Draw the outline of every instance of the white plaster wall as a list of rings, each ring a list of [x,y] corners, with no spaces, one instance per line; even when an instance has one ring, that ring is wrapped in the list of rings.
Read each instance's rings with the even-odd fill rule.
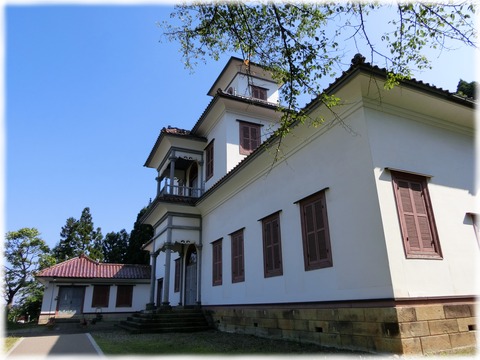
[[[377,185],[387,247],[393,281],[395,297],[440,296],[453,296],[472,295],[477,293],[477,266],[480,262],[479,250],[471,220],[466,213],[475,211],[474,182],[474,139],[473,132],[458,132],[436,126],[427,119],[417,117],[413,114],[406,118],[368,110],[368,132],[371,143]],[[391,181],[390,172],[384,168],[389,167],[433,176],[428,180],[428,188],[431,200],[441,248],[443,255],[443,260],[417,259],[407,259],[404,252],[399,223]]]
[[[176,259],[179,258],[179,253],[171,251],[171,263],[169,291],[169,300],[171,306],[176,306],[180,301],[180,292],[174,292],[175,262]],[[165,264],[166,256],[165,252],[160,252],[157,258],[156,274],[155,281],[155,287],[154,302],[156,303],[157,299],[158,285],[157,279],[163,278],[162,302],[164,294],[166,281],[165,274]],[[158,306],[161,304],[155,304]]]
[[[172,243],[179,242],[183,240],[190,241],[190,243],[199,243],[199,231],[197,230],[176,229],[175,229],[173,229],[172,232]]]
[[[235,112],[227,112],[225,117],[227,149],[227,171],[231,170],[247,156],[240,154],[240,126],[238,120],[248,122],[259,124],[261,125],[261,142],[263,143],[266,139],[272,135],[279,125],[278,122],[272,122],[271,120],[252,117],[251,115],[245,113]]]
[[[198,218],[183,216],[173,216],[172,219],[172,224],[175,226],[184,226],[199,227],[200,225],[200,219]]]
[[[391,283],[381,223],[368,141],[365,131],[362,110],[358,111],[344,120],[356,130],[354,135],[341,126],[335,126],[323,136],[317,136],[321,131],[306,127],[299,127],[285,139],[283,150],[289,152],[285,158],[272,168],[273,155],[264,153],[262,163],[256,162],[243,172],[245,178],[236,178],[222,196],[222,190],[200,205],[205,211],[203,221],[203,237],[202,304],[266,303],[354,299],[385,298],[392,297]],[[304,271],[304,266],[299,207],[295,202],[327,187],[326,196],[333,260],[333,267],[309,271]],[[279,210],[283,261],[283,276],[264,278],[263,267],[262,224],[258,220]],[[231,284],[231,240],[229,234],[244,227],[245,282]],[[210,242],[223,237],[223,285],[212,287],[212,248]],[[234,193],[228,197],[222,197],[230,191]]]
[[[158,256],[157,257],[157,262],[155,270],[155,278],[157,279],[164,278],[165,274],[165,258],[166,260],[165,252],[160,252]],[[157,290],[157,288],[155,291],[155,295]],[[172,266],[173,268],[173,263]],[[157,285],[156,283],[155,286]]]
[[[214,163],[213,176],[205,182],[205,189],[207,190],[221,178],[225,175],[227,170],[226,166],[227,162],[226,157],[227,152],[226,149],[226,132],[225,115],[223,112],[219,119],[216,123],[214,128],[207,134],[205,135],[208,140],[208,145],[214,139]],[[204,175],[203,179],[206,179],[206,162],[203,167]]]
[[[133,286],[132,307],[116,307],[116,300],[118,285],[114,284],[110,286],[109,301],[109,306],[100,309],[103,313],[116,312],[131,312],[140,310],[145,309],[145,306],[149,299],[149,286],[148,282],[143,284],[137,284]],[[91,304],[93,295],[94,285],[86,287],[85,293],[84,312],[97,312],[97,307],[91,307]]]
[[[41,310],[41,315],[49,314],[53,316],[57,307],[57,300],[55,299],[59,293],[59,286],[85,286],[85,292],[83,306],[83,313],[95,313],[98,309],[91,307],[94,286],[86,283],[56,283],[50,282],[44,292]],[[100,309],[103,313],[126,312],[132,312],[144,309],[149,299],[149,283],[134,284],[133,290],[132,307],[115,307],[116,302],[117,286],[111,283],[105,283],[105,285],[110,285],[109,302],[109,306]]]

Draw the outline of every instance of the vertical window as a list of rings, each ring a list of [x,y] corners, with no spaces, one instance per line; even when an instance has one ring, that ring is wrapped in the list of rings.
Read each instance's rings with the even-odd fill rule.
[[[442,256],[427,186],[427,182],[426,177],[394,171],[391,171],[395,197],[404,246],[405,252],[407,258],[442,258]]]
[[[221,239],[212,243],[213,255],[213,284],[214,286],[223,284],[222,283],[222,239]]]
[[[179,292],[180,288],[180,258],[179,258],[175,260],[175,266],[174,283],[174,292]]]
[[[207,180],[213,176],[214,160],[214,154],[213,139],[207,146],[205,149],[206,159],[206,180]]]
[[[240,282],[244,281],[244,237],[243,233],[244,233],[243,229],[231,234],[231,244],[232,266],[232,283]]]
[[[132,305],[133,291],[133,285],[118,285],[117,288],[116,307],[131,307]]]
[[[267,101],[267,89],[262,87],[254,86],[252,85],[251,87],[252,97],[258,99]]]
[[[240,144],[240,154],[247,155],[254,151],[260,144],[260,132],[261,126],[258,124],[249,123],[241,121],[239,122]]]
[[[94,285],[92,300],[92,308],[103,307],[108,307],[109,303],[109,296],[110,286],[108,285]]]
[[[332,260],[328,222],[327,216],[325,195],[325,191],[321,191],[301,201],[300,204],[302,231],[305,271],[334,266]]]
[[[280,224],[279,213],[276,213],[267,217],[262,220],[263,236],[264,260],[264,276],[269,277],[278,276],[283,274],[282,257],[281,247]]]

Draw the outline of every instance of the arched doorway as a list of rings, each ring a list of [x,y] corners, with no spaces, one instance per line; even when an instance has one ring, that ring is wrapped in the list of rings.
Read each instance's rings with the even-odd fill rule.
[[[185,306],[195,305],[196,301],[197,289],[197,253],[195,245],[190,245],[188,249],[186,254],[185,279]]]

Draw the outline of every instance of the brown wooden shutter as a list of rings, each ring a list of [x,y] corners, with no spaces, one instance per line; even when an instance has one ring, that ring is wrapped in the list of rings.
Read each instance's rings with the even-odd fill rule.
[[[333,266],[331,254],[329,233],[326,206],[325,193],[322,191],[301,201],[300,204],[302,220],[302,226],[305,266],[305,270],[310,270]]]
[[[254,151],[260,144],[260,125],[246,122],[240,121],[240,154],[247,155]]]
[[[280,225],[278,213],[263,220],[263,225],[264,259],[265,277],[282,275],[283,271],[281,247],[280,230]]]
[[[392,177],[393,181],[398,213],[400,222],[403,240],[407,257],[441,257],[441,254],[428,192],[426,178],[418,175],[408,174],[392,171]]]
[[[232,234],[232,281],[233,283],[237,282],[244,281],[244,264],[243,233],[243,229]]]
[[[222,240],[217,240],[212,244],[213,258],[213,277],[212,281],[214,286],[217,285],[221,285],[222,283]]]
[[[250,147],[251,151],[253,151],[257,148],[258,148],[260,141],[260,127],[258,126],[252,126],[250,130],[252,130],[250,132],[251,146]]]
[[[242,124],[241,122],[241,150],[244,152],[248,152],[250,149],[250,129],[246,124]]]
[[[214,154],[213,139],[205,149],[206,163],[206,169],[205,171],[207,180],[213,176],[214,166]]]
[[[109,294],[110,286],[108,285],[94,285],[94,287],[92,299],[92,306],[93,308],[100,307],[108,307],[109,303]]]
[[[131,307],[132,305],[133,291],[133,286],[131,285],[117,285],[117,290],[116,307]]]

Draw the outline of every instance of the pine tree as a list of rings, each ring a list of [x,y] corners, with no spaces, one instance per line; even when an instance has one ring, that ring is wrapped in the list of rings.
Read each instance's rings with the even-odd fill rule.
[[[72,217],[67,219],[66,224],[62,229],[60,234],[61,238],[59,242],[52,251],[58,263],[77,256],[84,254],[95,260],[103,261],[103,257],[102,246],[103,236],[99,227],[95,229],[89,207],[86,207],[82,212],[80,219],[79,221]]]
[[[127,252],[129,240],[129,235],[124,228],[119,232],[113,232],[107,233],[103,241],[102,248],[103,253],[104,261],[108,263],[125,263]]]
[[[140,220],[146,211],[146,208],[143,208],[137,216],[137,219],[131,232],[126,256],[125,261],[126,263],[137,264],[149,264],[149,255],[147,251],[142,250],[142,246],[149,241],[153,236],[154,232],[152,226],[147,224],[142,224]]]

